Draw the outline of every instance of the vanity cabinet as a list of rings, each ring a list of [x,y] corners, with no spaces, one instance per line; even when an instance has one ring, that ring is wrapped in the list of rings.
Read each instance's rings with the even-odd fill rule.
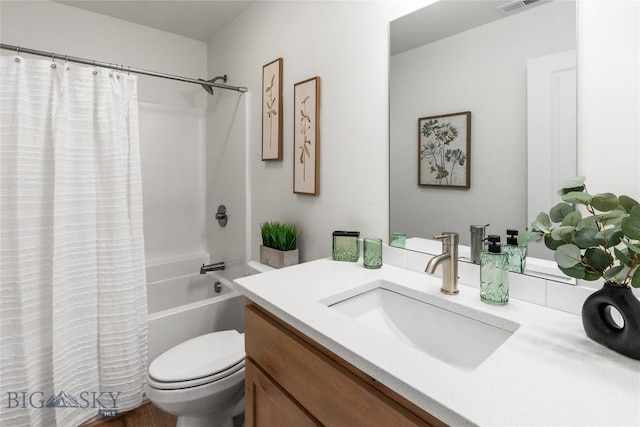
[[[245,308],[246,383],[246,425],[252,427],[287,426],[363,426],[367,427],[441,426],[445,424],[380,383],[297,330],[254,303],[248,302]]]

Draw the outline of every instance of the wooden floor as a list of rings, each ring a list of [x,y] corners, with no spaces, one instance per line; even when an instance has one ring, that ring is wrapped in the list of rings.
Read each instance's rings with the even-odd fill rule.
[[[118,418],[112,419],[101,419],[87,423],[82,425],[82,427],[168,427],[176,427],[176,417],[166,413],[158,409],[150,402],[149,402],[136,409],[122,414]]]

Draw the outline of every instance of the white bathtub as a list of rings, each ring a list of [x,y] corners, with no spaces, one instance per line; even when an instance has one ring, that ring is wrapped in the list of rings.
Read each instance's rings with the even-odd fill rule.
[[[201,276],[198,271],[202,259],[193,260],[184,260],[176,262],[156,264],[148,267],[148,278],[157,279],[161,276],[177,274],[177,276],[153,281],[147,284],[148,316],[148,359],[149,363],[165,351],[174,346],[191,338],[212,332],[233,329],[244,332],[244,319],[243,315],[244,297],[233,290],[232,280],[250,273],[244,264],[229,265],[224,271],[210,272]],[[217,281],[221,288],[220,294],[213,291]]]

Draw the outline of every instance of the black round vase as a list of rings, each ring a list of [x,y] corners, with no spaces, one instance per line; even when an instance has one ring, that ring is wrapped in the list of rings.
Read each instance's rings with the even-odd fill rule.
[[[628,286],[620,287],[607,281],[602,288],[591,295],[586,299],[582,309],[582,318],[583,326],[588,337],[597,342],[621,354],[640,361],[640,302]],[[620,325],[612,316],[612,306],[621,314],[623,321]]]

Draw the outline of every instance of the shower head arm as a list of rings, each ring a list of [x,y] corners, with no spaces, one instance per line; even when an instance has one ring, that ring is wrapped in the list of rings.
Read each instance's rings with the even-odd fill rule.
[[[211,95],[213,95],[213,87],[226,87],[226,85],[218,84],[216,84],[216,81],[221,80],[226,83],[227,81],[227,75],[225,74],[226,75],[214,77],[213,79],[209,80],[197,79],[205,82],[200,85]]]

